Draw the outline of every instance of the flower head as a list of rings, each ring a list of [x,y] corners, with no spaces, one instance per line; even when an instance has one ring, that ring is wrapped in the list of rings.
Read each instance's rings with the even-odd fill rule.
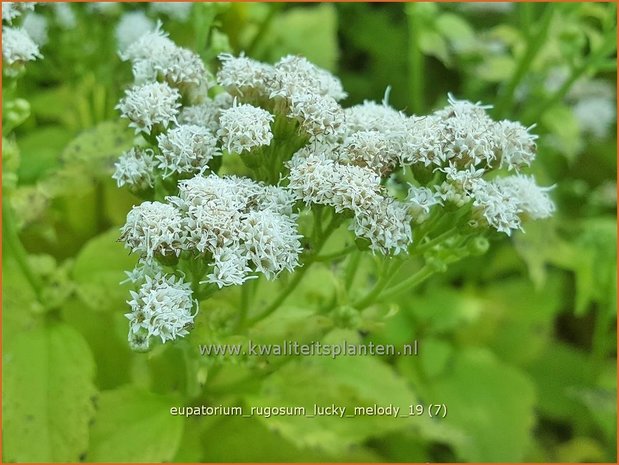
[[[135,147],[122,154],[118,161],[115,164],[115,171],[112,177],[117,182],[118,188],[127,185],[137,190],[143,190],[154,186],[154,178],[153,171],[156,165],[152,149],[142,149]]]
[[[268,65],[246,57],[243,55],[236,57],[227,53],[223,53],[218,56],[222,66],[217,74],[217,82],[227,90],[231,95],[242,97],[249,99],[262,96],[268,96],[265,82],[268,80],[273,71],[272,67]]]
[[[221,111],[229,108],[233,106],[233,97],[226,92],[222,92],[213,99],[205,101],[197,105],[183,107],[179,116],[179,122],[186,124],[191,124],[209,128],[215,134],[220,127],[219,120]]]
[[[115,29],[115,34],[119,50],[122,52],[128,49],[128,47],[146,34],[153,33],[155,30],[155,23],[150,19],[141,11],[130,11],[132,12],[127,12],[122,15]]]
[[[250,151],[254,148],[262,146],[269,145],[272,139],[271,124],[274,120],[274,116],[264,109],[247,104],[240,104],[221,111],[220,116],[220,127],[218,134],[222,141],[223,145],[229,153],[239,153]]]
[[[175,89],[164,83],[153,82],[153,83],[135,86],[125,92],[125,96],[116,107],[121,113],[121,117],[131,120],[129,126],[135,128],[136,133],[142,132],[148,134],[150,134],[155,126],[166,128],[172,123],[176,123],[176,117],[178,113],[180,105],[180,93]]]
[[[35,13],[30,13],[25,16],[22,26],[35,43],[40,47],[44,45],[48,42],[48,25],[47,18],[42,15]]]
[[[2,46],[3,58],[8,65],[19,64],[34,60],[38,58],[43,58],[37,45],[23,28],[2,27]]]
[[[137,292],[133,291],[130,292],[132,299],[127,302],[131,308],[131,312],[124,315],[129,319],[130,325],[129,340],[141,335],[147,339],[151,337],[160,337],[163,342],[185,336],[197,313],[194,309],[197,303],[193,300],[190,284],[184,282],[180,278],[159,273],[152,277],[146,275],[145,280]]]
[[[159,162],[158,167],[164,171],[164,176],[175,173],[201,173],[208,168],[209,161],[215,156],[222,155],[217,145],[217,139],[207,128],[195,125],[181,125],[163,134],[157,136],[157,140],[161,154],[155,156]]]
[[[159,202],[144,202],[138,206],[134,206],[127,216],[126,223],[121,229],[121,241],[125,242],[125,247],[133,252],[137,252],[149,259],[157,255],[174,255],[179,256],[182,250],[186,248],[187,239],[184,227],[184,221],[179,211],[174,206]]]

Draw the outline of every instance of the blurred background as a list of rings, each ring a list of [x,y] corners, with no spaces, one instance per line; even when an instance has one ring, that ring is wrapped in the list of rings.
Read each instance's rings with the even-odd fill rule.
[[[25,76],[3,82],[3,211],[12,210],[14,231],[3,230],[3,423],[4,461],[443,461],[616,462],[616,266],[617,141],[616,132],[616,4],[594,3],[385,3],[303,4],[269,3],[175,4],[122,3],[41,4],[22,21],[45,57],[27,65]],[[387,98],[390,105],[409,114],[425,115],[446,104],[448,91],[456,97],[493,105],[491,117],[519,121],[539,135],[537,160],[532,171],[541,185],[551,185],[558,212],[551,220],[527,224],[526,231],[494,242],[486,255],[465,260],[390,306],[390,318],[357,336],[364,342],[403,344],[415,339],[421,341],[421,357],[374,357],[289,365],[265,378],[216,385],[195,396],[188,395],[191,376],[208,376],[183,357],[184,347],[173,347],[146,357],[128,350],[124,314],[127,289],[117,284],[134,262],[115,241],[128,209],[138,200],[110,179],[114,160],[134,142],[114,108],[132,73],[116,52],[131,33],[153,27],[159,19],[174,41],[199,52],[214,71],[218,52],[244,53],[270,63],[289,53],[302,55],[339,76],[349,94],[344,106]],[[356,398],[385,405],[399,398],[421,403],[445,403],[450,411],[445,419],[411,421],[367,419],[345,423],[334,418],[315,422],[291,417],[255,418],[216,417],[183,419],[169,416],[169,407],[198,401],[212,405],[269,405],[326,401],[354,404]],[[297,308],[320,299],[325,277],[316,271],[297,297]],[[36,290],[18,264],[25,257],[35,271]],[[236,296],[232,290],[218,304],[232,306]],[[227,367],[231,380],[246,367]]]

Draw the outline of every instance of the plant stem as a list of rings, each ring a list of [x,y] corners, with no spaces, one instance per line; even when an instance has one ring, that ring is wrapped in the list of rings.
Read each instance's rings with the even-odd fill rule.
[[[28,262],[27,253],[19,237],[11,207],[8,202],[6,194],[3,199],[2,210],[3,238],[8,250],[12,253],[24,275],[35,293],[37,300],[41,301],[42,284],[37,276],[33,272]]]
[[[345,256],[350,252],[355,250],[358,247],[354,244],[342,249],[338,251],[328,254],[320,256],[316,256],[314,259],[315,262],[331,261]]]
[[[420,18],[417,9],[417,5],[411,3],[407,5],[408,31],[409,38],[408,47],[408,64],[411,87],[411,107],[414,113],[421,114],[424,108],[424,57],[420,48],[419,40]]]
[[[398,294],[399,293],[411,289],[416,286],[422,282],[434,273],[433,269],[426,265],[424,265],[421,269],[411,276],[403,281],[387,289],[378,296],[381,298],[388,298]]]
[[[536,122],[543,114],[547,110],[559,102],[565,97],[576,81],[582,77],[587,71],[597,66],[608,56],[616,51],[616,37],[617,31],[615,27],[611,32],[607,34],[603,43],[594,54],[590,55],[581,65],[574,69],[571,75],[555,93],[541,104],[533,113],[526,115],[523,120]]]
[[[513,102],[513,97],[516,89],[529,70],[533,61],[541,49],[545,42],[545,37],[548,31],[554,11],[554,5],[547,3],[538,28],[535,32],[528,35],[527,40],[527,45],[525,51],[518,62],[517,66],[509,81],[500,94],[495,109],[495,117],[498,119],[503,118]]]
[[[401,261],[390,270],[389,268],[392,263],[387,262],[381,273],[381,276],[373,289],[362,298],[352,304],[352,306],[360,310],[364,309],[370,305],[376,300],[383,290],[389,283],[394,275],[405,262]]]

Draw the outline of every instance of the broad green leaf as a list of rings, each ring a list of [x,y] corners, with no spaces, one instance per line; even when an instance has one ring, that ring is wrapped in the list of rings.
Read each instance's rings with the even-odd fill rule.
[[[203,460],[207,462],[320,462],[345,462],[349,461],[362,462],[373,462],[380,459],[375,455],[365,448],[356,448],[340,454],[328,454],[316,448],[303,448],[294,444],[275,431],[269,430],[265,425],[254,418],[226,417],[203,434],[202,446],[205,451]]]
[[[183,418],[171,415],[170,411],[172,407],[181,405],[177,398],[157,395],[128,386],[115,390],[102,392],[99,399],[95,420],[90,431],[90,445],[86,460],[94,462],[162,462],[171,461],[178,449],[183,431]]]
[[[534,389],[532,383],[519,371],[501,363],[489,351],[482,349],[466,349],[456,353],[443,375],[430,382],[419,384],[420,394],[424,402],[446,404],[448,416],[440,421],[463,432],[464,440],[453,445],[459,460],[476,462],[511,461],[521,461],[528,447],[534,422]]]
[[[94,309],[109,309],[118,311],[126,308],[126,303],[129,286],[119,284],[127,277],[123,272],[132,270],[138,258],[130,254],[118,240],[119,232],[116,228],[112,229],[92,239],[82,248],[77,257],[73,268],[72,275],[78,285],[78,292],[85,304]]]
[[[392,405],[400,408],[400,414],[408,414],[408,404],[415,403],[416,397],[404,381],[389,367],[376,358],[366,356],[332,358],[326,357],[308,357],[286,364],[266,379],[259,393],[247,397],[248,407],[278,406],[287,407],[304,407],[306,415],[314,414],[314,404],[323,407],[333,405],[346,407],[347,417],[329,416],[308,417],[300,415],[274,416],[268,418],[258,417],[264,424],[298,446],[320,448],[330,453],[338,453],[371,437],[381,436],[401,428],[426,427],[425,419],[416,417],[398,418],[386,416],[354,416],[355,407],[385,406]]]
[[[3,456],[4,462],[73,462],[83,458],[88,446],[88,425],[94,414],[93,398],[96,392],[93,382],[94,374],[94,364],[88,347],[78,332],[63,324],[54,324],[19,333],[11,337],[12,342],[6,346],[3,355]]]

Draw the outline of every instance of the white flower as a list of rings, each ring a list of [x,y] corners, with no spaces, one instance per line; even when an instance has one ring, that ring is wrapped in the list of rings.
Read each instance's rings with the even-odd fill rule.
[[[432,165],[443,166],[447,159],[447,154],[444,150],[444,133],[445,129],[440,118],[434,115],[430,115],[422,117],[414,117],[409,120],[407,136],[400,156],[400,160],[403,165],[422,164],[427,167]]]
[[[573,107],[574,114],[579,123],[580,127],[583,132],[591,134],[595,139],[602,139],[608,136],[611,128],[616,119],[616,104],[614,98],[610,98],[602,96],[591,96],[579,100]]]
[[[233,104],[233,98],[226,92],[222,92],[216,96],[213,100],[207,100],[197,105],[183,107],[179,116],[179,122],[186,124],[192,124],[209,128],[215,134],[220,126],[219,121],[221,110],[230,108]]]
[[[186,246],[187,239],[184,229],[184,221],[182,215],[174,206],[158,202],[144,202],[138,206],[134,206],[127,216],[126,223],[121,229],[121,240],[125,243],[125,247],[133,252],[137,252],[150,259],[157,254],[165,256],[172,254],[178,256]]]
[[[351,227],[357,236],[367,238],[371,243],[371,250],[383,253],[400,253],[406,251],[406,245],[412,241],[410,223],[411,219],[406,206],[383,194],[379,174],[366,167],[341,164],[322,153],[305,155],[302,150],[293,157],[289,164],[290,170],[288,188],[295,194],[296,198],[308,204],[314,203],[333,207],[337,213],[351,212],[354,218]]]
[[[137,190],[143,190],[154,186],[154,177],[153,173],[156,164],[154,158],[154,152],[150,149],[142,149],[134,147],[122,154],[118,161],[115,164],[115,171],[112,177],[117,182],[118,188],[127,185]]]
[[[449,94],[449,105],[443,109],[434,113],[440,119],[443,129],[437,136],[441,138],[443,158],[448,161],[453,160],[458,166],[465,167],[482,163],[489,165],[497,158],[498,141],[494,123],[485,111],[489,106],[483,106],[479,103],[473,103],[462,100],[457,100]]]
[[[198,88],[205,93],[207,85],[207,73],[204,64],[199,56],[191,50],[179,47],[170,40],[165,32],[161,30],[161,23],[158,23],[156,28],[151,32],[146,32],[134,41],[123,51],[121,46],[120,59],[132,61],[132,69],[136,83],[154,81],[161,78],[174,87],[194,89]]]
[[[283,270],[293,271],[299,265],[298,256],[302,250],[299,240],[302,236],[298,234],[296,224],[292,218],[267,210],[249,212],[244,218],[240,226],[240,238],[248,256],[257,271],[261,272],[269,279],[273,279]]]
[[[554,204],[547,194],[553,187],[541,187],[537,185],[533,176],[528,176],[519,174],[516,175],[497,178],[494,182],[501,190],[518,201],[519,212],[532,219],[542,219],[550,217],[555,210]]]
[[[34,60],[38,58],[42,58],[38,47],[25,30],[21,28],[2,27],[2,46],[3,58],[8,65],[12,65]]]
[[[227,90],[231,95],[243,97],[247,99],[264,96],[268,96],[265,83],[269,79],[273,72],[273,68],[268,65],[246,57],[243,55],[236,57],[227,53],[223,53],[218,56],[222,66],[217,74],[217,82]]]
[[[415,222],[420,223],[426,220],[429,215],[430,209],[435,205],[442,205],[441,197],[434,192],[430,188],[424,187],[417,187],[411,186],[408,192],[407,200],[409,208],[415,220]]]
[[[37,2],[2,2],[2,20],[7,21],[10,25],[13,20],[21,15],[27,11],[33,11],[35,6]]]
[[[189,18],[192,6],[192,2],[161,2],[157,1],[155,2],[150,2],[150,10],[155,13],[164,14],[177,21],[186,22]]]
[[[311,93],[304,93],[302,94],[296,94],[291,97],[290,111],[289,116],[299,121],[302,129],[309,135],[311,141],[326,139],[337,135],[344,123],[344,113],[342,109],[332,97],[313,94]]]
[[[512,230],[521,229],[521,220],[519,216],[520,210],[518,199],[512,196],[510,192],[500,188],[498,184],[481,180],[480,182],[476,183],[472,192],[473,202],[473,206],[476,211],[481,213],[486,222],[492,227],[498,231],[510,235]]]
[[[384,175],[396,167],[400,153],[400,144],[396,142],[388,135],[382,132],[374,130],[365,130],[353,133],[344,139],[343,143],[338,149],[338,154],[341,161],[368,167],[381,175]]]
[[[272,139],[271,124],[275,118],[269,112],[261,108],[246,104],[241,104],[221,111],[220,118],[220,127],[218,134],[222,141],[223,145],[229,153],[240,153],[251,150],[256,147],[269,145]]]
[[[280,188],[257,183],[249,179],[232,176],[222,178],[212,174],[206,177],[199,176],[179,182],[179,197],[168,199],[182,211],[186,218],[186,229],[190,239],[191,246],[201,253],[208,253],[213,257],[212,272],[206,277],[206,282],[215,283],[220,287],[241,284],[248,279],[253,271],[261,272],[270,279],[285,269],[291,270],[299,264],[297,259],[301,249],[292,209],[292,199],[290,194]]]
[[[164,177],[174,173],[201,173],[208,168],[209,161],[215,156],[222,155],[217,145],[217,138],[206,128],[201,126],[191,125],[182,125],[171,130],[164,134],[157,136],[157,140],[161,154],[155,156],[159,162],[158,167],[164,171]]]
[[[150,19],[141,11],[131,11],[123,14],[120,19],[116,27],[115,32],[118,47],[121,52],[125,50],[133,43],[146,34],[155,30],[155,23]]]
[[[145,338],[160,337],[163,342],[188,335],[188,328],[192,325],[197,312],[197,302],[193,300],[190,284],[184,282],[179,278],[159,273],[153,277],[145,276],[145,282],[137,292],[133,291],[130,292],[132,299],[127,302],[131,308],[131,312],[125,315],[130,321],[130,341],[133,336],[143,334]]]
[[[30,13],[25,16],[22,26],[35,43],[40,47],[44,45],[48,42],[48,23],[46,18],[42,15],[35,13]]]
[[[387,104],[386,100],[380,104],[372,101],[366,101],[362,104],[356,105],[345,109],[346,117],[346,125],[349,134],[360,131],[379,131],[391,135],[402,135],[407,133],[407,122],[408,118],[401,112],[396,110]]]
[[[257,278],[248,275],[252,271],[248,264],[248,256],[238,247],[226,247],[224,248],[216,248],[213,252],[213,263],[211,263],[213,270],[206,278],[204,282],[216,284],[220,288],[227,286],[237,285],[241,285],[249,279]]]
[[[348,210],[354,211],[361,209],[379,195],[380,187],[380,176],[370,169],[365,167],[341,164],[322,153],[311,154],[305,158],[295,155],[289,164],[290,170],[288,188],[295,194],[296,198],[307,204],[318,204],[332,206],[338,213]]]
[[[270,98],[281,97],[289,99],[299,95],[316,94],[322,96],[328,96],[337,101],[341,100],[347,96],[339,79],[327,71],[317,66],[310,62],[304,57],[292,55],[288,55],[280,59],[280,61],[274,65],[274,71],[271,78],[267,83],[270,93]]]
[[[125,96],[116,107],[121,113],[121,117],[131,120],[129,126],[135,128],[136,133],[143,132],[149,135],[154,127],[167,128],[172,123],[176,123],[176,117],[178,113],[180,96],[179,91],[164,83],[155,82],[147,84],[135,86],[125,92]]]
[[[75,28],[77,24],[77,20],[76,16],[69,3],[65,2],[55,2],[51,5],[54,10],[55,18],[58,25],[64,29],[69,30]]]
[[[94,13],[103,15],[107,16],[108,15],[115,15],[120,9],[119,2],[110,2],[104,1],[106,2],[91,2],[87,4],[87,8]]]
[[[351,228],[358,237],[364,237],[370,241],[370,249],[375,252],[395,255],[407,252],[408,246],[412,241],[412,230],[410,225],[411,219],[407,206],[391,198],[377,197],[363,209],[356,212]]]
[[[510,170],[517,170],[524,166],[529,166],[534,159],[536,154],[536,143],[537,135],[530,134],[528,129],[523,126],[519,123],[506,120],[496,123],[496,128],[497,136],[500,147],[499,151],[500,155],[500,167],[506,167]]]

